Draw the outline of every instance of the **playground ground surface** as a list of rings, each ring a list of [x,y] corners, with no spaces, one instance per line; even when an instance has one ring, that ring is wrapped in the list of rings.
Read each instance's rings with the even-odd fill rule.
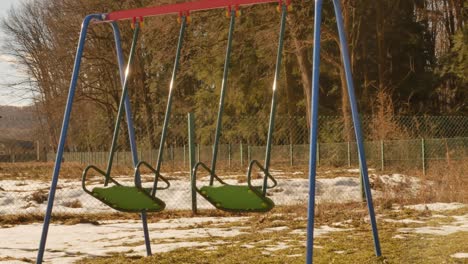
[[[281,205],[266,214],[229,214],[213,210],[201,209],[199,215],[193,216],[190,210],[183,209],[166,211],[149,216],[149,224],[154,256],[147,258],[138,215],[115,213],[111,211],[93,211],[89,214],[82,211],[83,207],[70,212],[56,214],[50,230],[45,260],[49,263],[197,263],[304,263],[305,252],[306,205]],[[365,204],[352,200],[323,200],[317,205],[316,214],[314,253],[315,263],[468,263],[468,206],[463,182],[446,182],[447,186],[461,185],[459,189],[452,189],[454,193],[441,195],[437,178],[404,175],[389,171],[384,173],[375,171],[373,190],[378,193],[375,204],[383,256],[379,258],[374,256],[371,232]],[[22,214],[8,214],[0,216],[0,263],[31,263],[35,258],[41,227],[42,216],[34,213]],[[352,169],[334,168],[319,171],[319,179],[336,183],[337,178],[340,184],[322,184],[322,194],[328,193],[327,197],[344,197],[339,192],[356,191],[354,182],[358,174]],[[11,181],[21,182],[39,172],[34,170],[20,174],[13,172],[11,168],[3,168],[2,186],[12,186]],[[300,181],[307,177],[299,170],[277,171],[279,179]],[[229,178],[242,182],[237,173],[233,173]],[[0,199],[13,191],[8,190],[0,191]],[[63,187],[79,184],[65,175],[71,182]],[[347,189],[336,189],[342,183],[347,183]],[[35,177],[47,185],[46,177]],[[22,195],[12,201],[25,200]],[[282,200],[288,195],[275,195]],[[36,206],[34,210],[42,210],[42,206]]]

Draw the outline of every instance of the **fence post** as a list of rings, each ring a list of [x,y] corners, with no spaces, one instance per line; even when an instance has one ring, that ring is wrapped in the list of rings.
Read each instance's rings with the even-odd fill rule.
[[[317,151],[316,155],[317,165],[320,166],[320,145],[318,141],[317,142],[316,147]]]
[[[199,163],[201,159],[200,154],[200,144],[197,144],[197,154],[198,158],[197,160]]]
[[[290,152],[289,150],[290,154],[290,166],[294,166],[293,150],[293,145],[294,144],[290,143]]]
[[[385,165],[384,147],[384,142],[382,139],[380,143],[381,157],[381,171],[384,171]]]
[[[174,158],[175,160],[174,151],[174,146],[172,145],[170,146],[170,150],[171,154],[170,152],[172,164],[173,167],[175,165],[175,161]]]
[[[228,167],[231,168],[231,143],[228,143]]]
[[[243,145],[241,141],[240,144],[240,163],[242,168],[244,164],[243,163]]]
[[[183,148],[183,165],[185,168],[186,164],[186,146],[184,143]]]
[[[424,177],[426,175],[426,171],[425,156],[425,141],[423,137],[421,140],[421,151],[422,165],[422,169]]]
[[[39,163],[40,159],[40,144],[38,139],[36,142],[36,161],[38,161]]]
[[[251,147],[252,146],[248,145],[247,154],[247,159],[249,163],[251,159]]]
[[[348,167],[351,167],[351,152],[350,147],[350,143],[348,140],[347,145],[347,157]]]
[[[195,143],[194,144],[195,139],[194,130],[194,118],[193,113],[188,113],[188,130],[189,158],[190,171],[191,189],[192,211],[195,215],[197,212],[197,204],[196,189],[196,184],[195,180],[193,173],[194,173],[193,169],[195,165],[195,153],[194,149]],[[184,145],[184,154],[185,152],[185,143]]]
[[[153,162],[153,151],[152,146],[150,146],[149,151],[149,159],[148,161],[151,165]]]

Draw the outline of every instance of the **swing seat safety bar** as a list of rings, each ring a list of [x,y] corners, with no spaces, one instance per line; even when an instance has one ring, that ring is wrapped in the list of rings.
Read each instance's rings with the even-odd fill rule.
[[[249,165],[247,175],[247,180],[248,186],[252,186],[251,181],[251,176],[254,165],[255,165],[264,173],[264,177],[263,182],[268,181],[269,178],[273,183],[273,185],[269,186],[267,184],[266,188],[263,188],[263,195],[267,195],[266,194],[267,189],[271,189],[276,187],[277,186],[277,182],[275,178],[270,174],[268,170],[266,170],[260,162],[256,160],[252,160]]]
[[[261,213],[270,211],[275,205],[271,199],[265,196],[266,192],[262,192],[261,186],[253,186],[249,183],[247,186],[243,185],[232,185],[228,184],[219,178],[216,174],[212,174],[211,170],[202,162],[198,162],[194,167],[192,173],[192,190],[197,192],[218,209],[230,212],[259,212]],[[204,168],[203,169],[215,178],[218,182],[222,184],[221,186],[203,186],[202,188],[198,188],[196,184],[198,167]],[[276,182],[273,178],[275,184],[276,186]]]
[[[267,188],[262,190],[262,195],[265,196],[266,194],[266,189],[271,189],[276,187],[277,185],[277,180],[256,160],[252,160],[249,165],[247,176],[247,186],[252,189],[260,189],[263,187],[261,186],[253,186],[251,182],[253,167],[256,164],[259,168],[264,174],[264,181],[270,179],[273,183],[273,185],[269,186],[267,186]],[[200,190],[201,189],[196,186],[197,175],[199,167],[203,168],[203,169],[211,175],[220,183],[224,185],[229,185],[220,178],[215,174],[212,173],[212,172],[208,166],[202,162],[198,162],[194,167],[192,173],[194,180],[194,184],[193,188],[195,188],[195,190],[200,191]]]
[[[152,189],[151,190],[151,195],[154,196],[155,196],[156,189],[157,190],[165,190],[169,188],[171,186],[169,181],[164,177],[155,169],[148,163],[145,161],[140,161],[137,165],[135,169],[135,174],[140,174],[141,176],[140,169],[141,165],[143,165],[153,172],[155,176],[154,185]],[[160,179],[167,185],[163,187],[158,187],[157,184],[159,180]]]
[[[201,167],[207,172],[211,175],[220,183],[224,185],[226,185],[228,184],[221,179],[215,174],[213,174],[211,170],[207,165],[202,162],[198,162],[194,167],[192,173],[193,176],[192,176],[194,180],[193,181],[194,184],[193,189],[194,187],[197,191],[201,190],[196,186],[196,182],[197,176],[198,168]]]

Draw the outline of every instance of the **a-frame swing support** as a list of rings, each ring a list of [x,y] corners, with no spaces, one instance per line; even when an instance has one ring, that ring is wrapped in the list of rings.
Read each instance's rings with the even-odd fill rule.
[[[175,4],[156,7],[141,8],[101,14],[92,14],[85,17],[82,24],[65,110],[57,152],[48,199],[36,263],[42,263],[43,259],[52,212],[63,156],[72,108],[74,100],[88,28],[91,23],[109,22],[113,30],[122,85],[125,79],[125,64],[121,44],[120,32],[116,21],[171,14],[187,15],[191,12],[205,10],[232,7],[238,7],[251,5],[281,2],[277,0],[200,0],[202,1]],[[309,191],[309,201],[307,235],[307,263],[312,263],[313,249],[313,235],[315,192],[316,160],[319,82],[320,48],[320,27],[322,6],[323,0],[315,0],[315,23],[312,94],[309,175],[310,182]],[[374,211],[371,194],[359,117],[352,78],[348,52],[342,19],[341,8],[339,0],[332,0],[334,4],[341,46],[342,58],[344,64],[349,97],[358,148],[360,167],[372,228],[376,255],[380,257],[381,253]],[[125,101],[125,108],[131,152],[134,166],[139,164],[130,101],[127,95]],[[147,254],[151,256],[151,249],[146,215],[143,211],[141,216]],[[135,181],[139,182],[140,178],[137,173]]]
[[[307,235],[307,244],[306,263],[309,264],[313,263],[313,242],[315,198],[316,169],[317,155],[318,117],[319,95],[320,57],[320,40],[322,9],[323,0],[315,0],[314,31],[313,56],[312,90],[311,109],[310,147],[309,166],[309,189],[308,212]],[[369,180],[362,133],[360,121],[352,76],[352,73],[348,48],[342,14],[340,0],[332,0],[334,7],[338,30],[342,60],[344,66],[347,86],[348,95],[350,103],[354,128],[357,142],[361,179],[363,183],[369,214],[374,243],[374,247],[376,256],[381,256],[381,251],[372,198]]]

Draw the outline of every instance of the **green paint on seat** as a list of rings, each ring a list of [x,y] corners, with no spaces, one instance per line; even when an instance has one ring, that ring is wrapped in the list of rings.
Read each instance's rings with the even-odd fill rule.
[[[261,191],[257,190],[251,190],[248,186],[226,185],[220,186],[205,186],[200,189],[200,194],[218,209],[226,211],[237,212],[268,212],[275,206],[272,200],[262,195]]]
[[[165,207],[165,203],[161,200],[146,193],[141,189],[136,187],[126,186],[113,186],[106,188],[101,188],[97,187],[92,190],[92,195],[97,199],[111,207],[117,210],[125,212],[139,212],[143,211],[152,212],[157,212],[162,211]]]

